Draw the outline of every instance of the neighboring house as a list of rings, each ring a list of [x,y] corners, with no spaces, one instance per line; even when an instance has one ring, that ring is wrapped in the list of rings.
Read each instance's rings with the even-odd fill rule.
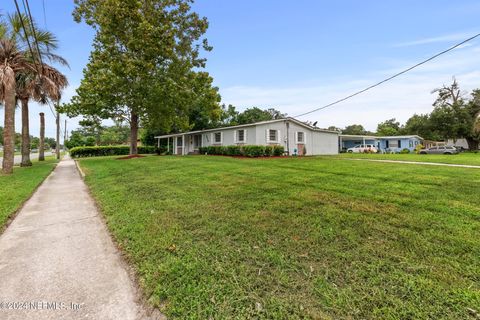
[[[414,152],[416,146],[422,143],[423,139],[422,137],[415,135],[393,136],[379,136],[357,135],[339,135],[339,148],[344,151],[349,148],[355,147],[356,145],[367,144],[371,144],[376,146],[379,150],[379,152],[399,152],[404,149],[407,149]]]
[[[446,143],[447,146],[450,146],[463,147],[463,148],[468,150],[469,148],[467,141],[465,138],[461,138],[454,140],[452,139],[448,139]],[[479,149],[480,151],[480,147],[479,145]]]
[[[289,117],[287,118],[260,122],[248,124],[212,129],[165,135],[155,137],[158,141],[160,147],[160,140],[166,139],[168,148],[176,155],[182,155],[199,153],[199,147],[216,146],[243,145],[279,145],[284,147],[287,154],[311,155],[334,154],[338,154],[338,132],[321,129],[313,127],[293,118]]]
[[[446,146],[446,143],[443,141],[427,140],[423,140],[422,146],[423,144],[424,148],[429,148],[441,146]]]

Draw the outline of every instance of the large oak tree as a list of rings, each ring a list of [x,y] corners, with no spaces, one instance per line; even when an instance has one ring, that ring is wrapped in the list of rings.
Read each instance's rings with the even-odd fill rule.
[[[216,88],[211,86],[212,80],[207,73],[197,71],[205,66],[205,59],[200,57],[201,50],[211,51],[206,39],[202,38],[208,27],[208,22],[190,9],[191,0],[75,0],[76,7],[73,15],[77,22],[84,21],[95,29],[96,33],[91,54],[80,86],[69,104],[64,106],[63,111],[72,116],[82,114],[128,122],[130,126],[130,154],[136,154],[138,130],[140,121],[162,127],[166,132],[175,128],[190,129],[189,111],[192,106],[200,105],[213,114],[218,113],[219,107],[219,96]]]

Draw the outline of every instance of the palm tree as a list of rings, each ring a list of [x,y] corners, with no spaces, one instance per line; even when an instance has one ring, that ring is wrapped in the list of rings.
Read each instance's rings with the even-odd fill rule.
[[[61,97],[61,90],[65,88],[68,84],[66,77],[56,69],[46,64],[43,64],[41,70],[35,72],[19,73],[17,80],[17,98],[21,101],[22,115],[22,157],[21,166],[31,166],[30,155],[30,144],[29,121],[29,107],[28,103],[30,99],[32,99],[42,104],[46,104],[48,99],[58,101]]]
[[[5,33],[16,43],[19,48],[23,47],[23,51],[25,56],[31,63],[36,65],[35,69],[24,70],[16,74],[16,91],[17,99],[20,100],[22,112],[22,157],[21,166],[31,166],[30,155],[29,111],[28,101],[32,98],[38,102],[45,104],[48,99],[59,100],[61,92],[68,84],[66,77],[56,69],[46,64],[40,65],[36,63],[45,60],[58,63],[69,66],[65,59],[51,52],[58,48],[56,37],[51,33],[47,31],[39,29],[35,23],[29,20],[27,16],[15,14],[8,17],[8,24],[5,24]],[[33,52],[27,50],[28,40],[32,43],[36,40]],[[26,30],[22,30],[22,25],[24,25]]]
[[[15,75],[19,72],[28,70],[33,71],[35,67],[27,60],[22,52],[18,50],[14,41],[2,38],[0,41],[0,100],[4,105],[4,114],[5,118],[4,122],[3,161],[3,167],[2,169],[5,174],[10,174],[13,172],[14,158],[14,150],[15,128],[14,124],[15,118],[16,94],[16,79]]]

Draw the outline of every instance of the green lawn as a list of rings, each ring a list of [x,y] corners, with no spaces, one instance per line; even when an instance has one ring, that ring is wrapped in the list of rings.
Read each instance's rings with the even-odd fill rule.
[[[32,193],[36,188],[48,175],[54,168],[57,161],[52,158],[54,157],[48,157],[46,161],[42,162],[34,161],[33,166],[23,168],[15,166],[13,175],[3,175],[0,170],[0,230],[7,221],[10,215],[15,212]]]
[[[474,319],[471,309],[480,311],[480,170],[459,168],[417,166],[314,158],[266,159],[240,159],[210,156],[162,157],[151,156],[145,158],[119,161],[111,158],[81,159],[81,165],[86,173],[86,180],[104,213],[110,230],[137,271],[147,299],[173,319]]]
[[[357,158],[389,160],[394,160],[426,162],[445,163],[449,164],[453,164],[480,165],[480,153],[462,153],[455,155],[431,155],[409,154],[372,154],[350,153],[343,153],[333,157],[348,158]]]

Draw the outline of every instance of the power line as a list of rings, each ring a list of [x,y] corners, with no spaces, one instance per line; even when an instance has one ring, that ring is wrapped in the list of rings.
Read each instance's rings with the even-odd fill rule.
[[[414,69],[456,48],[480,36],[480,33],[475,35],[447,49],[438,53],[433,56],[414,65],[385,79],[370,86],[366,88],[356,92],[350,95],[323,106],[301,114],[294,116],[295,117],[300,117],[323,109],[327,108],[356,96],[378,86],[393,79]]]
[[[38,71],[38,66],[36,63],[35,56],[32,49],[27,32],[20,9],[18,5],[17,0],[14,0],[14,1],[18,15],[19,15],[20,22],[24,31],[25,38],[30,52],[32,54],[32,58],[37,69]]]
[[[46,13],[45,4],[45,0],[42,0],[43,13],[44,21],[44,25],[46,29],[48,29],[47,24]]]
[[[28,0],[22,0],[25,11],[28,12],[28,16],[30,20],[30,25],[36,46],[38,54],[38,57],[41,65],[42,75],[44,71],[44,68],[41,53],[39,46],[38,39],[36,33],[33,19],[31,13],[29,5]],[[25,2],[26,4],[26,10],[25,7]]]

